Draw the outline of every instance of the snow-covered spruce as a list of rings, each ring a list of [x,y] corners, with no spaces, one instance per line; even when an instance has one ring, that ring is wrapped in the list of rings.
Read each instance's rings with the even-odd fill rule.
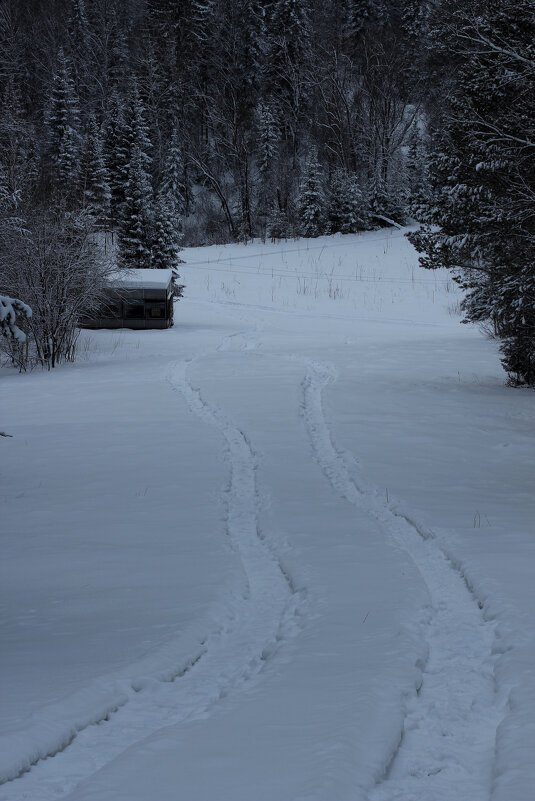
[[[491,790],[497,728],[505,712],[504,700],[497,691],[495,677],[494,624],[484,618],[480,605],[460,573],[438,547],[431,532],[422,528],[405,514],[397,513],[394,507],[376,491],[353,479],[342,455],[335,449],[323,409],[322,390],[337,378],[333,366],[306,360],[307,372],[303,385],[303,415],[317,462],[335,491],[355,506],[366,511],[383,526],[400,548],[407,552],[417,567],[428,589],[430,605],[420,626],[420,634],[429,648],[428,660],[422,670],[421,681],[407,707],[405,720],[398,747],[393,753],[385,754],[384,771],[369,794],[369,801],[449,801],[453,798],[487,801]]]

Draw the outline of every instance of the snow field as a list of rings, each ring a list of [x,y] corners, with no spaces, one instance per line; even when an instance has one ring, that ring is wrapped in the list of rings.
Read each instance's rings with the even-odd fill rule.
[[[24,775],[9,792],[9,799],[39,797],[43,801],[68,791],[81,780],[129,746],[162,727],[203,715],[214,704],[259,672],[284,639],[296,633],[299,628],[297,618],[303,597],[293,586],[291,577],[287,575],[259,537],[257,526],[257,496],[255,484],[255,458],[243,434],[224,421],[218,411],[210,408],[187,380],[187,362],[171,367],[167,379],[170,385],[184,396],[193,413],[219,430],[224,437],[228,448],[226,456],[230,470],[230,485],[225,493],[226,526],[232,549],[242,564],[246,582],[241,597],[233,599],[231,618],[201,644],[187,663],[172,675],[159,680],[151,678],[137,680],[99,714],[68,736],[52,753],[55,761],[45,760]],[[100,723],[99,728],[89,727],[89,723]]]
[[[164,332],[87,333],[88,360],[52,375],[4,376],[0,381],[11,470],[3,479],[6,650],[0,676],[7,695],[2,763],[4,776],[32,769],[0,787],[1,801],[97,800],[280,801],[532,801],[535,732],[534,611],[530,558],[533,553],[533,395],[505,389],[493,344],[458,324],[454,310],[459,298],[447,277],[418,271],[413,250],[398,231],[296,242],[204,248],[184,252],[188,296],[177,305],[175,329]]]
[[[345,460],[353,480],[380,488],[379,497],[390,499],[390,506],[435,536],[439,546],[464,579],[494,630],[492,649],[499,703],[503,705],[503,717],[498,727],[490,795],[493,801],[512,799],[530,801],[535,778],[529,753],[535,750],[534,732],[530,720],[535,684],[532,667],[535,661],[535,643],[532,635],[535,612],[530,577],[533,562],[534,472],[532,456],[535,413],[530,392],[511,392],[503,384],[493,343],[478,340],[476,332],[459,327],[458,339],[453,331],[429,340],[429,333],[418,342],[403,337],[396,348],[378,341],[360,347],[351,360],[345,360],[337,385],[325,388],[332,416],[334,441],[343,443],[345,451],[358,454],[358,463],[351,458]],[[348,397],[353,399],[353,413],[348,416]],[[337,355],[329,349],[328,358],[336,361]],[[373,438],[367,434],[367,426],[373,430]]]
[[[414,253],[396,230],[383,230],[364,234],[341,235],[263,244],[255,241],[249,245],[215,246],[183,250],[185,262],[181,269],[188,286],[188,293],[211,302],[237,304],[242,308],[258,306],[302,312],[316,311],[321,314],[379,316],[383,322],[415,318],[414,309],[418,307],[418,321],[435,322],[445,316],[455,315],[458,301],[455,285],[444,271],[425,274],[415,264]]]
[[[299,414],[303,365],[247,347],[248,336],[227,339],[224,348],[191,363],[190,384],[228,419],[231,406],[256,456],[260,502],[259,529],[270,543],[296,586],[306,590],[306,604],[298,636],[285,641],[265,666],[258,683],[246,683],[239,694],[228,694],[210,716],[159,732],[108,765],[72,793],[72,799],[120,797],[121,790],[130,799],[147,798],[155,786],[160,799],[173,798],[178,789],[197,801],[220,797],[237,799],[300,798],[365,798],[365,791],[379,771],[385,739],[393,749],[403,716],[399,687],[408,697],[418,677],[413,664],[419,656],[420,647],[406,620],[417,613],[423,598],[417,574],[381,534],[372,521],[335,496],[311,457],[308,437]],[[378,560],[390,590],[386,596],[374,573]],[[407,592],[406,575],[412,576],[414,583]],[[396,680],[400,659],[403,666],[401,681]],[[362,742],[363,728],[367,733],[367,743]],[[395,615],[390,607],[396,598]]]
[[[482,801],[488,797],[488,787],[491,783],[496,729],[504,714],[504,700],[496,697],[494,654],[494,625],[485,620],[477,602],[459,573],[446,558],[430,534],[403,515],[395,512],[376,490],[362,490],[352,480],[341,455],[335,450],[323,410],[321,390],[336,378],[333,366],[311,362],[304,383],[304,416],[318,462],[334,489],[351,503],[368,510],[412,558],[428,589],[431,604],[419,634],[429,649],[417,695],[409,702],[401,739],[387,766],[384,777],[370,793],[370,801],[395,801],[403,799],[447,799],[464,797]]]

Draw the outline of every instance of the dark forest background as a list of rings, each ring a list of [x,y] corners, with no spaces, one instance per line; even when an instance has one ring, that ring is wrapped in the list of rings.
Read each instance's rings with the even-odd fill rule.
[[[86,276],[94,260],[88,248],[95,232],[105,231],[116,239],[119,260],[128,267],[175,266],[179,245],[354,231],[418,219],[426,225],[412,238],[427,268],[447,266],[466,291],[465,320],[479,323],[500,340],[510,383],[535,384],[535,48],[535,10],[533,0],[454,0],[447,3],[412,0],[15,0],[3,0],[0,9],[0,230],[4,254],[0,260],[0,289],[36,305],[22,276],[32,258],[38,273],[53,250],[64,266],[73,262],[72,252],[84,252]],[[103,278],[96,270],[90,280],[94,288]]]

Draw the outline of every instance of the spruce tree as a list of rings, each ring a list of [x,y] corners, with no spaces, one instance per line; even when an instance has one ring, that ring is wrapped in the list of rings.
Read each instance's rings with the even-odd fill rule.
[[[267,182],[277,150],[277,145],[280,138],[280,134],[275,116],[268,104],[260,104],[258,111],[258,168],[264,182]]]
[[[266,55],[263,65],[263,81],[265,94],[272,97],[274,102],[284,115],[298,113],[298,105],[302,105],[306,93],[305,88],[307,83],[304,79],[311,66],[311,14],[308,0],[275,0],[271,6],[268,21],[266,36]],[[290,122],[283,116],[283,122]]]
[[[79,108],[70,66],[62,48],[58,52],[56,72],[54,76],[49,98],[47,118],[48,138],[48,155],[55,169],[56,178],[65,190],[69,189],[76,177],[79,163],[80,129]]]
[[[22,203],[26,202],[33,189],[38,170],[36,162],[36,137],[34,128],[25,116],[21,101],[21,97],[13,79],[10,77],[0,105],[0,161],[3,177],[1,184],[13,207],[17,207]]]
[[[262,103],[258,106],[256,118],[257,126],[258,148],[257,166],[258,170],[258,183],[256,211],[261,227],[265,230],[274,201],[275,187],[275,170],[280,134],[276,120],[269,105]]]
[[[192,0],[190,13],[192,33],[199,43],[204,45],[209,43],[210,36],[213,30],[216,11],[216,4],[215,0]]]
[[[80,172],[80,186],[84,207],[89,209],[95,217],[100,227],[106,227],[109,222],[111,193],[108,179],[108,175],[103,156],[101,138],[94,115],[89,118],[85,141],[85,145]]]
[[[153,220],[153,199],[150,179],[146,171],[145,159],[140,147],[135,145],[130,159],[127,182],[125,189],[125,199],[122,207],[118,241],[119,245],[119,259],[124,268],[152,268]]]
[[[408,214],[419,220],[421,209],[428,199],[427,154],[422,135],[415,125],[409,134],[408,145],[405,160],[406,192]]]
[[[145,171],[149,174],[153,160],[151,156],[152,146],[145,107],[138,88],[137,82],[133,79],[126,108],[125,124],[128,153],[130,157],[136,147],[139,152],[138,155],[141,160]]]
[[[329,189],[327,210],[328,228],[330,233],[352,233],[366,228],[367,216],[366,204],[355,176],[342,169],[336,169],[332,176]]]
[[[324,233],[326,228],[325,211],[325,200],[319,163],[316,149],[312,148],[300,187],[298,202],[299,232],[301,236],[316,237]]]
[[[180,131],[176,126],[172,135],[164,165],[164,168],[161,185],[161,193],[166,196],[176,218],[184,216],[186,212],[186,198],[189,194],[186,179],[185,165],[183,156]]]
[[[425,210],[428,227],[413,236],[412,241],[423,254],[421,262],[424,267],[447,267],[466,292],[463,307],[466,321],[481,323],[494,331],[502,343],[503,363],[512,384],[535,385],[535,228],[533,210],[535,194],[535,74],[533,55],[535,35],[535,17],[531,0],[503,0],[498,4],[483,0],[477,3],[477,15],[471,0],[456,0],[453,16],[450,9],[439,21],[434,45],[438,52],[456,53],[457,63],[447,82],[451,86],[450,103],[443,103],[433,131],[435,144],[429,167],[432,194]]]
[[[291,226],[289,222],[287,212],[279,207],[278,203],[274,203],[269,216],[266,234],[274,242],[281,239],[288,239],[292,234]]]
[[[172,269],[176,280],[178,278],[177,265],[180,261],[179,256],[181,234],[175,209],[174,198],[161,191],[154,205],[154,216],[152,250],[152,267],[158,269]]]
[[[130,139],[125,116],[124,101],[115,90],[111,97],[105,128],[104,141],[105,163],[107,168],[111,195],[111,218],[116,225],[119,220],[121,208],[125,198],[125,188],[128,177],[128,168],[130,157]]]
[[[92,81],[91,70],[91,32],[86,9],[85,0],[73,0],[69,24],[69,48],[77,90],[86,99],[88,95],[89,85]]]

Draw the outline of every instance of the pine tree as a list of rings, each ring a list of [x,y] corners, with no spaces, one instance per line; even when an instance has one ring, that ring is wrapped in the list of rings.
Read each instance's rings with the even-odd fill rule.
[[[265,43],[265,15],[262,0],[242,0],[242,5],[238,9],[238,23],[236,27],[240,33],[238,59],[240,66],[240,77],[248,99],[248,103],[251,108],[254,106],[261,76],[261,69],[264,57]]]
[[[355,176],[348,173],[342,169],[334,170],[329,189],[327,214],[328,228],[331,233],[352,233],[366,228],[367,216],[366,205],[361,191]]]
[[[120,217],[120,210],[125,198],[125,188],[128,177],[128,168],[130,157],[130,150],[129,133],[125,118],[124,102],[115,90],[111,97],[105,128],[104,142],[105,162],[108,174],[111,196],[111,219],[116,225]]]
[[[281,209],[277,203],[275,203],[271,210],[267,226],[266,235],[274,242],[281,239],[288,239],[292,234],[291,226],[288,217],[287,212]]]
[[[275,156],[280,135],[275,117],[271,109],[268,105],[261,103],[258,109],[258,132],[259,136],[258,145],[258,169],[265,183],[272,165]]]
[[[172,135],[164,166],[164,170],[161,185],[161,193],[166,196],[170,205],[176,218],[186,215],[186,198],[189,194],[186,179],[185,168],[182,150],[180,130],[176,127]]]
[[[100,227],[106,227],[110,216],[110,209],[111,193],[102,151],[102,142],[94,115],[89,118],[85,142],[85,146],[80,173],[80,184],[84,207],[89,209],[94,215]]]
[[[257,213],[261,225],[265,226],[267,219],[274,202],[275,186],[275,165],[280,137],[280,133],[274,116],[269,106],[262,103],[257,110],[258,148],[258,154],[257,163],[259,175],[257,202]]]
[[[146,115],[145,107],[138,88],[136,80],[132,80],[125,116],[127,137],[127,145],[130,157],[136,147],[139,152],[139,156],[146,172],[150,172],[152,161],[151,155],[152,147]]]
[[[181,235],[176,214],[175,199],[164,192],[160,192],[154,207],[154,219],[152,249],[152,267],[158,269],[172,269],[176,280],[178,279],[177,264],[180,260],[178,255],[180,248]]]
[[[405,161],[406,187],[407,206],[409,214],[419,220],[421,207],[425,204],[428,197],[427,155],[422,135],[415,125],[409,134],[407,151]]]
[[[9,205],[14,208],[28,200],[28,196],[32,192],[37,175],[36,154],[36,138],[34,129],[30,122],[26,119],[22,107],[20,93],[17,89],[12,78],[10,78],[4,92],[3,101],[0,105],[0,163],[3,178],[0,184],[3,188],[4,197],[9,199]]]
[[[320,168],[316,149],[313,147],[307,162],[304,175],[299,190],[299,196],[297,204],[299,219],[299,233],[303,236],[319,236],[325,232],[326,225],[325,218],[325,195],[323,191]]]
[[[450,9],[439,21],[434,47],[445,55],[456,54],[457,62],[453,75],[448,75],[451,103],[443,103],[434,130],[434,152],[430,158],[429,173],[432,192],[424,214],[429,226],[411,238],[422,254],[422,267],[448,267],[466,292],[463,306],[466,321],[490,326],[502,342],[503,363],[512,383],[535,385],[535,232],[533,210],[535,191],[535,74],[532,43],[535,39],[535,17],[531,0],[503,0],[499,4],[481,0],[475,17],[471,0],[456,0],[453,16]]]
[[[266,52],[263,67],[263,75],[264,93],[272,98],[272,103],[277,105],[284,115],[298,112],[297,104],[302,104],[306,94],[304,77],[311,65],[311,32],[310,9],[308,0],[274,0],[268,20]]]
[[[92,79],[90,72],[91,68],[90,48],[91,32],[86,10],[85,0],[73,0],[73,4],[69,22],[69,40],[71,61],[74,66],[74,72],[76,79],[76,84],[78,93],[83,92],[83,96],[87,96],[88,85]]]
[[[8,171],[4,165],[0,160],[0,212],[2,212],[11,205],[11,195],[9,188]]]
[[[209,39],[214,26],[216,3],[212,0],[192,0],[190,13],[191,17],[191,28],[193,35],[201,44],[205,45],[209,43]]]
[[[406,213],[404,193],[404,188],[400,179],[400,167],[396,170],[391,169],[387,185],[379,170],[374,171],[368,189],[370,216],[377,221],[383,223],[390,220],[400,224],[405,223]],[[392,159],[391,168],[395,165],[396,160]]]
[[[326,225],[325,216],[325,198],[322,184],[320,168],[317,156],[317,151],[313,148],[308,159],[300,189],[298,200],[299,232],[302,236],[316,237],[325,232]]]
[[[61,48],[58,54],[56,71],[51,89],[47,118],[48,136],[48,153],[56,171],[56,177],[64,188],[69,188],[76,177],[78,166],[80,137],[79,133],[80,125],[78,102],[69,64]]]
[[[124,221],[124,215],[129,213],[126,209],[128,203],[131,212],[132,196],[128,194],[128,187],[134,184],[132,173],[132,167],[134,160],[141,173],[138,179],[140,187],[147,185],[147,195],[152,193],[150,170],[152,161],[150,153],[151,145],[144,107],[135,80],[131,85],[128,99],[125,105],[117,92],[112,97],[106,132],[106,160],[110,181],[112,220],[122,226]]]
[[[348,44],[348,48],[351,52],[358,46],[367,27],[370,23],[370,17],[372,16],[370,0],[348,0],[345,13],[346,17],[345,24],[345,38]]]
[[[121,264],[127,268],[152,268],[153,220],[153,200],[151,184],[147,173],[144,155],[138,145],[135,145],[130,160],[128,174],[128,178],[125,189],[125,200],[121,209],[121,217],[119,229],[119,256]]]

